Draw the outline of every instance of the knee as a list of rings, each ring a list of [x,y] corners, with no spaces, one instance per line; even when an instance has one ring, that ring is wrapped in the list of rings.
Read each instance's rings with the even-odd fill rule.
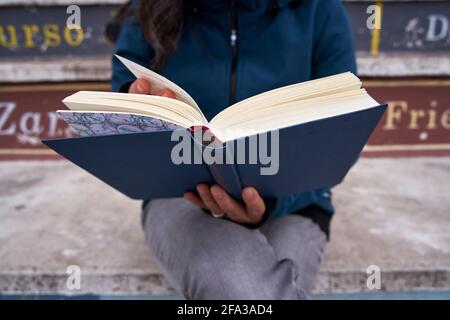
[[[196,259],[192,261],[189,272],[191,277],[189,281],[184,283],[185,287],[182,289],[186,297],[190,299],[262,299],[307,299],[306,295],[296,284],[296,269],[293,260],[286,259],[275,263],[264,265],[258,265],[249,256],[238,254],[226,260],[220,251],[213,254],[204,253],[196,256]]]
[[[197,256],[189,265],[190,273],[190,281],[184,282],[183,292],[188,299],[239,299],[252,299],[254,292],[254,275],[245,277],[243,268],[233,263],[222,263],[217,257],[204,255],[200,258]]]

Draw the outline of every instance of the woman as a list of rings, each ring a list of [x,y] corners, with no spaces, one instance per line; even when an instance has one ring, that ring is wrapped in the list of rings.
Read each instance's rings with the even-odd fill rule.
[[[347,71],[356,72],[353,41],[346,13],[339,0],[234,0],[154,0],[131,3],[135,15],[127,18],[119,36],[116,53],[145,66],[150,66],[185,89],[198,102],[208,119],[234,102],[274,88]],[[197,193],[187,192],[183,199],[155,199],[144,203],[143,224],[147,242],[170,283],[188,299],[306,299],[314,287],[328,237],[330,219],[333,213],[330,190],[323,189],[290,195],[276,200],[262,199],[254,188],[248,187],[242,190],[243,205],[233,199],[219,186],[197,185]],[[115,91],[159,95],[175,98],[174,93],[167,90],[152,93],[151,84],[142,79],[136,79],[114,58],[112,85]]]

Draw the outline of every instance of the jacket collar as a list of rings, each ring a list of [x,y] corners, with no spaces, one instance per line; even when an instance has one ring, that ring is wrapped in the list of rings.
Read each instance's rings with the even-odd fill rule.
[[[236,8],[240,10],[249,11],[258,11],[262,9],[277,8],[281,8],[286,6],[293,2],[300,2],[302,1],[294,0],[234,0],[236,4]],[[230,7],[230,0],[189,0],[190,4],[196,8],[200,10],[206,10],[219,11],[228,10]]]

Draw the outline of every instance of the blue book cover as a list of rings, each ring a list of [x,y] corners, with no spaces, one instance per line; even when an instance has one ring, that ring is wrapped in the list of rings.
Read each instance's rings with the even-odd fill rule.
[[[246,155],[251,153],[252,139],[260,139],[262,134],[241,138],[228,142],[222,146],[205,146],[194,138],[189,139],[191,153],[190,159],[201,159],[201,162],[179,163],[173,161],[173,153],[180,141],[173,141],[173,132],[191,136],[190,129],[164,126],[162,130],[136,132],[132,130],[103,135],[87,135],[75,138],[48,140],[42,142],[67,159],[129,197],[135,199],[146,199],[172,197],[180,197],[187,191],[193,191],[198,183],[219,184],[235,198],[240,198],[241,188],[252,185],[259,191],[262,197],[277,197],[324,187],[331,187],[341,182],[351,167],[356,161],[367,140],[385,111],[387,105],[379,105],[374,107],[283,128],[276,132],[277,144],[271,144],[272,135],[268,134],[264,138],[269,148],[266,159],[256,159],[256,161],[239,161],[237,152],[229,152],[243,147]],[[214,148],[216,152],[228,156],[230,161],[222,164],[205,162],[203,158],[206,148]]]

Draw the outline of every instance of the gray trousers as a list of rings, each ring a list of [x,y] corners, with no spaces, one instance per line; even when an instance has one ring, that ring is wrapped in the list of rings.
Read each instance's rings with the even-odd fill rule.
[[[326,240],[325,233],[311,219],[295,214],[267,220],[259,229],[251,229],[228,220],[215,218],[183,199],[154,199],[144,209],[143,216],[146,241],[160,265],[161,270],[171,285],[188,299],[307,299],[314,286],[323,256]]]

